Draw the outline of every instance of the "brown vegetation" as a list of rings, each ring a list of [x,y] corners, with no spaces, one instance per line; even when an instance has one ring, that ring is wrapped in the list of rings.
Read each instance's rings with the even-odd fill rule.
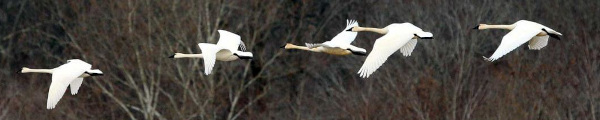
[[[600,94],[600,54],[598,50],[600,35],[600,0],[546,0],[542,1],[518,0],[499,1],[493,0],[425,0],[327,0],[169,0],[2,0],[0,4],[0,100],[0,119],[240,119],[488,119],[597,119]],[[344,27],[346,19],[357,19],[361,26],[382,27],[392,23],[409,22],[435,34],[435,40],[420,40],[411,57],[404,57],[397,52],[370,79],[360,79],[356,73],[364,60],[364,56],[337,56],[299,51],[285,51],[278,48],[285,43],[323,42],[330,39]],[[510,24],[521,19],[535,21],[548,26],[564,34],[562,41],[551,40],[548,46],[540,51],[525,50],[523,46],[492,63],[483,60],[481,56],[490,56],[499,44],[502,36],[509,31],[499,30],[478,31],[469,29],[480,23]],[[80,58],[105,72],[105,76],[86,79],[77,96],[66,94],[53,110],[45,110],[50,74],[19,74],[20,67],[41,68],[53,68],[72,58]],[[202,59],[167,59],[173,52],[200,53],[196,43],[204,42],[215,43],[218,38],[217,29],[223,29],[239,34],[255,57],[252,61],[217,62],[213,75],[203,75]],[[381,36],[373,33],[360,33],[354,44],[370,51],[374,40]]]

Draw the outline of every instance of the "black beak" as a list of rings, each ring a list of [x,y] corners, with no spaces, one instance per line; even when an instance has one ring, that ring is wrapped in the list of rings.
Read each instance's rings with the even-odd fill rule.
[[[174,58],[175,55],[172,55],[167,58]]]
[[[477,27],[471,28],[474,29],[479,29],[479,25],[475,26]]]
[[[345,31],[353,31],[351,30],[355,27],[352,27],[349,29]]]
[[[285,49],[285,46],[287,45],[284,45],[279,48]]]

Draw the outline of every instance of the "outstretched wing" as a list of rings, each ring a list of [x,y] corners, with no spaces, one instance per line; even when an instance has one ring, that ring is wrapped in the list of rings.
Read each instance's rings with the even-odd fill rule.
[[[216,45],[232,51],[238,51],[238,46],[243,51],[247,50],[245,44],[241,41],[241,37],[238,35],[234,33],[232,33],[228,31],[222,30],[218,30],[218,31],[220,35],[219,40]]]
[[[529,42],[529,43],[528,47],[533,50],[539,50],[547,45],[548,43],[549,36],[547,35],[543,36],[536,36],[532,38]]]
[[[216,56],[217,52],[221,50],[222,48],[218,46],[213,44],[204,43],[200,43],[198,44],[202,52],[203,57],[204,61],[205,75],[207,75],[211,74],[211,72],[215,64],[216,60]]]
[[[401,53],[405,56],[410,56],[415,47],[417,43],[417,39],[412,39],[405,44],[405,45],[400,48]]]
[[[513,30],[503,37],[502,41],[500,45],[497,49],[492,55],[492,56],[488,58],[484,58],[489,61],[494,61],[525,43],[530,40],[539,33],[543,31],[542,30],[535,27],[519,25],[517,25]]]
[[[366,78],[367,78],[385,62],[388,58],[390,56],[396,51],[409,42],[414,36],[415,35],[408,33],[410,32],[399,32],[401,33],[397,33],[393,34],[389,33],[380,38],[376,40],[374,44],[373,49],[366,59],[359,71],[358,73],[361,77]]]
[[[52,75],[52,81],[49,90],[47,104],[47,109],[53,109],[64,94],[67,88],[71,82],[72,82],[81,75],[87,70],[91,69],[91,65],[90,65],[86,63],[76,62],[70,62],[68,63],[60,66],[54,69],[54,71]]]
[[[359,32],[345,31],[353,27],[358,26],[359,26],[358,22],[355,20],[347,20],[347,25],[345,29],[340,33],[330,40],[330,41],[340,45],[348,45],[352,43],[355,39],[358,33]]]

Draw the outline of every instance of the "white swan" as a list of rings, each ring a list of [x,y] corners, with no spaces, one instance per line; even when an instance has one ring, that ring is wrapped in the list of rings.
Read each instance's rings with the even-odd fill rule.
[[[345,29],[341,31],[341,32],[332,39],[323,43],[314,44],[312,43],[306,43],[305,42],[306,46],[299,46],[288,43],[284,46],[281,48],[288,49],[297,49],[315,52],[321,52],[334,55],[347,55],[351,54],[360,55],[366,55],[366,51],[364,48],[360,48],[352,45],[351,44],[355,39],[358,33],[356,32],[346,31],[349,29],[355,26],[359,26],[358,22],[355,20],[347,20],[347,25]]]
[[[539,50],[547,45],[549,36],[560,40],[560,36],[562,36],[562,34],[541,24],[525,20],[520,20],[515,23],[511,25],[493,25],[481,24],[474,28],[475,29],[483,30],[484,29],[502,29],[513,30],[505,35],[502,40],[500,45],[497,49],[492,55],[492,56],[488,58],[484,56],[484,59],[492,62],[498,59],[509,52],[515,49],[521,45],[529,41],[528,47],[533,50]]]
[[[246,48],[239,35],[223,30],[218,30],[220,35],[219,40],[217,44],[203,43],[198,44],[203,54],[188,54],[176,53],[168,58],[203,58],[205,66],[205,75],[210,75],[213,68],[216,60],[223,61],[231,61],[239,59],[252,59],[254,55],[250,52],[244,52]],[[237,50],[239,46],[242,51]]]
[[[96,69],[92,70],[91,65],[85,62],[78,59],[72,59],[67,61],[67,63],[53,69],[30,69],[23,66],[21,73],[48,73],[52,74],[52,81],[49,90],[47,104],[47,109],[53,109],[64,94],[69,85],[71,89],[71,94],[74,95],[78,93],[78,90],[82,83],[84,77],[103,75],[102,71]]]
[[[385,35],[377,39],[374,44],[373,48],[371,52],[367,57],[364,63],[358,72],[360,77],[367,78],[385,62],[394,52],[399,50],[405,56],[410,56],[415,47],[417,43],[417,38],[424,39],[433,39],[433,34],[429,32],[425,32],[418,27],[410,23],[395,23],[383,28],[377,28],[355,27],[348,30],[355,32],[367,31],[374,32]]]

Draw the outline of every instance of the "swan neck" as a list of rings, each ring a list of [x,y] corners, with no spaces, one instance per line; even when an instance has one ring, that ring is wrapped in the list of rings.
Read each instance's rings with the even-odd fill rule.
[[[21,72],[22,73],[47,73],[52,74],[53,70],[51,69],[35,69],[23,68]]]
[[[203,58],[203,55],[201,54],[177,54],[173,57],[176,58]]]
[[[285,44],[287,45],[283,48],[288,49],[296,49],[310,51],[317,52],[321,52],[315,49],[317,48],[311,48],[313,49],[303,46],[299,46],[291,44]]]
[[[480,29],[505,29],[510,30],[514,29],[515,26],[513,25],[482,25],[481,24]]]
[[[359,32],[365,31],[372,32],[373,32],[381,34],[387,34],[388,30],[386,29],[377,28],[361,27],[356,27],[352,29],[354,30],[352,31]]]

